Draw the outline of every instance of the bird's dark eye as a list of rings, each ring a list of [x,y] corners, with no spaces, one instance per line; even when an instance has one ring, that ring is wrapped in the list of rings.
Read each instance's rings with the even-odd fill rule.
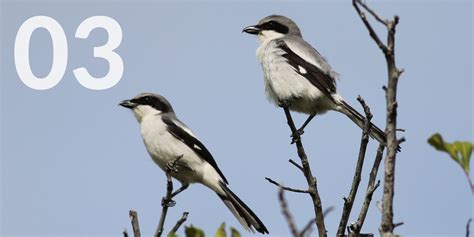
[[[149,101],[151,99],[149,98],[151,97],[148,96],[144,97],[145,102],[146,101]]]
[[[272,20],[273,21],[266,22],[260,25],[260,29],[265,30],[272,30],[283,34],[287,34],[289,30],[290,29],[286,26],[282,24]]]

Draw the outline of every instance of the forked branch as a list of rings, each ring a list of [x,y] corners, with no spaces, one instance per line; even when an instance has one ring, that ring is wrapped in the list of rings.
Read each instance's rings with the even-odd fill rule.
[[[395,37],[396,27],[399,22],[399,16],[394,16],[393,20],[384,20],[364,3],[360,0],[353,0],[353,5],[358,14],[369,32],[369,34],[382,51],[385,57],[388,70],[388,83],[385,88],[387,109],[386,124],[385,132],[387,137],[387,155],[385,160],[384,187],[382,207],[382,219],[380,229],[382,236],[393,236],[393,231],[396,226],[393,222],[393,201],[395,186],[395,166],[397,151],[402,140],[398,140],[396,135],[397,127],[397,108],[398,104],[396,100],[398,80],[404,69],[398,69],[395,62]],[[387,30],[387,40],[386,45],[382,42],[365,15],[358,6],[361,6],[379,22],[385,26]]]

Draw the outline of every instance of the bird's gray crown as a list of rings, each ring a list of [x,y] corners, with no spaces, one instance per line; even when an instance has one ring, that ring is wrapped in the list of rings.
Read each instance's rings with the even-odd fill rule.
[[[148,105],[154,108],[159,111],[165,113],[169,112],[173,112],[173,109],[171,105],[168,100],[164,97],[160,95],[151,93],[140,93],[140,94],[136,96],[132,99],[129,101],[131,102],[138,105]]]
[[[294,21],[287,17],[280,15],[271,15],[261,19],[258,23],[258,28],[262,30],[273,30],[280,33],[284,34],[295,35],[302,37],[301,32],[299,28]]]

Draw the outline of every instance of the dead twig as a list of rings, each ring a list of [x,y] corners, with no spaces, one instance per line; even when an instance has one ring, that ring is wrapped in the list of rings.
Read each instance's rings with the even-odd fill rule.
[[[281,208],[284,218],[285,216],[286,221],[288,224],[292,234],[295,237],[299,237],[300,235],[297,229],[296,225],[292,216],[289,210],[287,202],[284,196],[284,189],[280,187],[278,195]]]
[[[303,167],[293,160],[291,159],[289,159],[289,162],[299,169],[300,171],[304,173]]]
[[[129,216],[131,220],[132,227],[133,229],[134,237],[139,237],[141,236],[139,224],[138,219],[138,215],[136,211],[134,210],[130,210],[129,212]],[[127,235],[128,237],[128,232],[127,234],[125,230],[124,232],[124,236]]]
[[[364,123],[360,145],[358,158],[356,166],[355,172],[352,183],[351,189],[347,198],[344,198],[344,203],[343,210],[338,229],[337,236],[344,236],[349,217],[352,209],[353,205],[361,179],[361,174],[365,157],[366,151],[367,146],[369,138],[369,134],[371,126],[372,112],[371,114],[370,109],[363,99],[359,95],[358,100],[364,109],[365,115]]]
[[[283,108],[285,115],[287,119],[287,123],[291,130],[294,142],[296,146],[298,155],[301,161],[301,166],[305,177],[308,184],[308,193],[311,197],[313,203],[313,207],[315,212],[316,224],[318,231],[319,237],[326,237],[327,235],[322,208],[322,204],[317,186],[317,180],[315,176],[313,176],[309,163],[308,159],[303,146],[299,132],[298,132],[293,120],[287,104],[282,104],[281,107]]]
[[[397,68],[395,61],[395,37],[396,27],[399,22],[399,16],[394,16],[393,20],[384,20],[364,3],[360,0],[353,0],[353,5],[359,16],[368,30],[370,35],[374,41],[382,51],[386,60],[388,71],[388,83],[385,89],[386,94],[387,112],[386,120],[387,122],[385,131],[387,138],[387,153],[385,161],[384,184],[384,188],[382,206],[382,219],[380,229],[382,236],[389,236],[393,235],[393,231],[396,226],[393,222],[393,201],[395,186],[395,166],[396,156],[399,145],[396,134],[397,128],[397,110],[398,104],[396,99],[398,80],[404,70]],[[385,26],[387,30],[387,43],[385,44],[382,42],[362,11],[359,7],[360,5],[375,18],[379,22]]]
[[[287,191],[289,191],[299,193],[309,193],[309,191],[308,190],[304,190],[292,188],[284,186],[281,184],[271,179],[272,178],[265,177],[266,180],[275,185]]]
[[[357,234],[359,234],[362,227],[364,223],[366,216],[368,212],[374,191],[378,188],[380,184],[380,180],[375,183],[377,176],[378,170],[383,157],[383,153],[385,146],[382,144],[380,144],[377,150],[377,153],[371,170],[365,198],[358,217],[357,221],[351,224],[350,229]]]
[[[173,172],[177,172],[177,162],[183,157],[182,155],[178,157],[173,161],[169,163],[166,169],[167,184],[167,188],[166,195],[162,199],[161,206],[162,204],[162,210],[159,222],[154,236],[156,237],[160,237],[162,234],[164,229],[164,225],[167,213],[169,207],[171,207],[175,205],[175,203],[172,199],[173,195],[173,185],[171,173]]]
[[[469,218],[466,225],[466,237],[469,237],[470,235],[470,224],[472,220],[472,218]]]
[[[189,212],[183,212],[183,214],[181,218],[177,221],[175,225],[172,229],[168,234],[168,236],[169,236],[176,233],[182,224],[186,221],[189,214]]]

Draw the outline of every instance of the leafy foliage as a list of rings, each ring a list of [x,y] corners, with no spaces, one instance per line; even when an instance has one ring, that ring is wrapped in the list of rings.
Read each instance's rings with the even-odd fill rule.
[[[452,159],[460,165],[468,175],[470,170],[469,163],[473,148],[473,144],[469,142],[464,142],[456,141],[453,143],[449,143],[445,142],[440,134],[436,133],[428,139],[428,143],[432,145],[436,150],[443,151],[449,154]]]
[[[227,234],[225,228],[226,228],[225,223],[222,223],[214,236],[215,237],[227,237]],[[241,237],[240,233],[234,228],[232,227],[230,227],[230,237]]]
[[[191,225],[191,226],[188,227],[187,225],[185,228],[185,233],[186,237],[205,237],[204,231]]]
[[[471,189],[474,193],[474,188],[471,183],[469,176],[470,168],[470,159],[472,154],[473,146],[472,142],[466,142],[456,141],[452,143],[445,142],[440,134],[436,133],[428,139],[428,143],[438,150],[448,153],[453,160],[461,166],[467,177],[471,185]]]
[[[205,237],[205,235],[204,231],[192,225],[190,226],[186,226],[185,229],[185,236],[188,237]],[[225,223],[222,223],[215,233],[214,237],[227,237],[226,227]],[[230,228],[230,237],[241,237],[241,235],[235,228],[231,227]],[[168,235],[168,237],[176,237],[179,235],[174,234],[172,235]]]

